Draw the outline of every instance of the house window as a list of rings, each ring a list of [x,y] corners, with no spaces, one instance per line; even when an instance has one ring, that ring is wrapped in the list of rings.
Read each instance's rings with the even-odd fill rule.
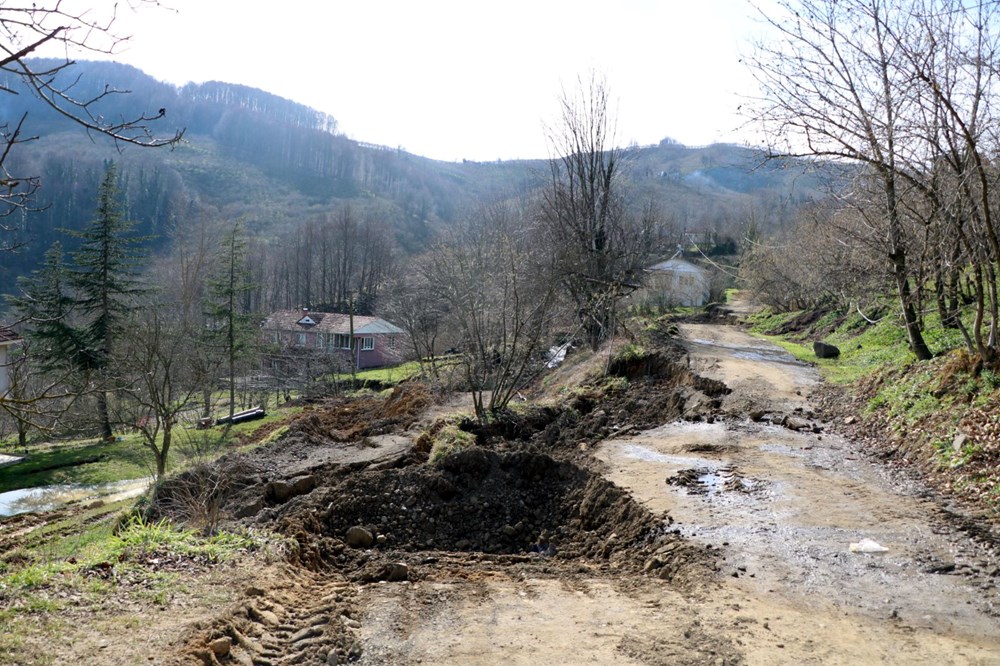
[[[335,334],[333,337],[333,347],[341,349],[351,349],[350,339],[350,335],[346,334]]]
[[[322,333],[317,333],[316,336],[316,347],[320,349],[324,348],[324,337]]]
[[[375,346],[373,337],[363,337],[362,340],[362,348],[361,346],[362,351],[373,350]]]
[[[396,347],[396,335],[392,335],[387,338],[388,349],[394,351],[395,351]]]
[[[307,344],[307,334],[303,332],[298,334],[298,344],[303,346]]]

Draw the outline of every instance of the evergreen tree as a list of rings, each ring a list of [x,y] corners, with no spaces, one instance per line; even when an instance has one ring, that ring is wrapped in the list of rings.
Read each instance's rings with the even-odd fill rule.
[[[57,240],[46,253],[43,267],[28,277],[18,278],[21,296],[8,296],[9,301],[19,320],[25,323],[25,336],[32,342],[33,356],[41,370],[51,372],[79,369],[87,364],[88,349],[82,332],[72,325],[70,318],[76,304],[69,287],[70,275],[65,265],[62,244]]]
[[[115,342],[129,313],[135,309],[135,298],[143,292],[138,275],[138,264],[145,255],[140,246],[144,238],[128,235],[135,224],[125,218],[118,181],[118,172],[115,163],[109,163],[99,188],[96,215],[87,228],[73,234],[82,240],[81,245],[73,255],[74,266],[70,274],[70,281],[76,293],[75,308],[84,322],[80,336],[85,345],[85,353],[80,356],[81,369],[105,385],[108,379],[109,363]],[[100,389],[97,394],[97,405],[102,435],[107,438],[113,436],[107,407],[107,393]]]
[[[229,373],[229,414],[230,420],[235,412],[236,371],[239,363],[247,357],[256,340],[256,328],[247,303],[249,295],[253,288],[247,263],[247,244],[242,222],[237,220],[221,240],[215,264],[217,273],[209,280],[209,300],[207,304],[207,315],[215,342],[214,346],[223,352]]]

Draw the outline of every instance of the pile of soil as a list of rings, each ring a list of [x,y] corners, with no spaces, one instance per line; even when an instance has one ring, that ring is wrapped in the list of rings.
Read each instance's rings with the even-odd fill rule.
[[[672,538],[664,523],[632,500],[627,493],[592,472],[568,462],[560,462],[547,455],[528,451],[496,452],[479,447],[471,447],[444,458],[437,466],[413,465],[405,468],[359,472],[317,493],[306,506],[289,506],[282,517],[308,511],[315,506],[325,506],[318,524],[326,536],[343,539],[351,527],[362,526],[378,537],[378,547],[397,551],[439,550],[507,554],[540,553],[551,557],[608,559],[613,556],[641,567],[646,548],[659,539]]]

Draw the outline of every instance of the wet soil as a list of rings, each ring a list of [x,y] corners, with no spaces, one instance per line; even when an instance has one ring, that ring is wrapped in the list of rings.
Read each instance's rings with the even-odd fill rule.
[[[664,353],[615,365],[613,371],[630,379],[626,388],[579,390],[562,406],[538,410],[482,428],[466,423],[479,444],[432,467],[409,446],[427,422],[389,434],[391,445],[335,441],[346,428],[335,420],[263,458],[256,481],[231,497],[230,507],[252,507],[244,522],[278,529],[298,540],[298,562],[314,582],[289,591],[264,592],[187,640],[187,658],[204,663],[535,664],[1000,663],[996,555],[939,510],[939,499],[915,483],[891,476],[853,442],[831,433],[813,394],[819,387],[815,369],[734,328],[713,323],[681,326],[686,354]],[[279,481],[293,485],[306,474],[303,492],[279,500],[267,490]],[[206,653],[205,645],[222,635],[232,638],[232,652],[222,660]],[[851,552],[867,539],[884,553]]]
[[[726,380],[733,389],[721,407],[730,418],[712,423],[674,422],[632,437],[604,442],[597,454],[607,465],[609,479],[626,488],[651,511],[672,516],[688,540],[724,548],[723,585],[700,605],[709,627],[744,619],[743,654],[749,663],[1000,663],[996,553],[970,540],[938,511],[939,499],[912,481],[890,476],[853,443],[827,432],[809,397],[819,382],[813,369],[732,328],[685,325],[684,332],[690,343],[692,368],[705,375]],[[851,553],[851,545],[867,538],[888,549],[882,554]],[[759,423],[743,415],[757,414]]]

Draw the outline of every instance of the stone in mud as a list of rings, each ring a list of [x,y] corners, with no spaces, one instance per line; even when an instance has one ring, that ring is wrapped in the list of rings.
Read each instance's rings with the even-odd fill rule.
[[[374,542],[374,537],[370,531],[360,526],[353,526],[347,530],[346,537],[346,542],[348,546],[355,548],[370,548]]]
[[[787,428],[794,431],[811,430],[812,426],[807,420],[793,416],[787,416],[784,420],[783,425]]]
[[[232,645],[232,640],[228,636],[224,636],[211,641],[208,646],[210,650],[214,653],[216,657],[225,657],[230,653]]]
[[[283,503],[294,497],[308,493],[316,487],[317,483],[315,476],[311,475],[304,475],[293,479],[289,481],[279,480],[270,482],[266,487],[265,494],[268,499],[279,503]]]
[[[386,569],[385,580],[389,582],[400,582],[408,580],[408,566],[404,563],[397,563],[399,562],[389,564]]]
[[[829,359],[839,357],[840,353],[839,348],[834,345],[829,344],[819,341],[815,341],[813,344],[813,348],[815,355],[819,358]]]
[[[270,611],[258,608],[252,605],[248,606],[248,615],[254,620],[268,626],[276,626],[280,624],[280,620],[276,614]]]

